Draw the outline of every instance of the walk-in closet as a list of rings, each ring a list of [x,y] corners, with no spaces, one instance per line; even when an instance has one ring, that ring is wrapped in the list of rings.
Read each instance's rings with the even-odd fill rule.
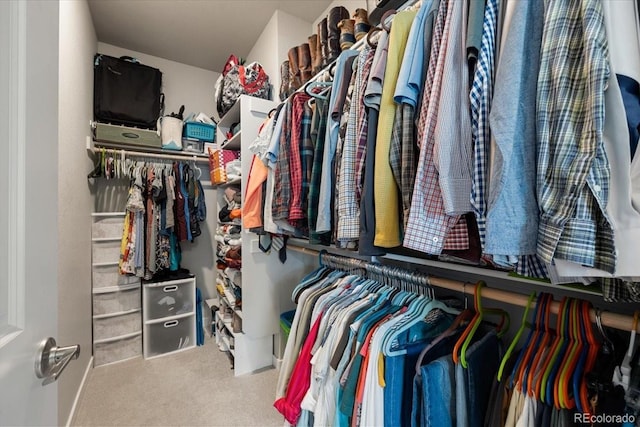
[[[6,142],[0,161],[0,197],[8,207],[0,214],[0,425],[137,426],[434,426],[439,427],[640,426],[640,264],[636,248],[640,235],[640,130],[640,2],[632,0],[184,0],[11,0],[0,2],[0,138]]]

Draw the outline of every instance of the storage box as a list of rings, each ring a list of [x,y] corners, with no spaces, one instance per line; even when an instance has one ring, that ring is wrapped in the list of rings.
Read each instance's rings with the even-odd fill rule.
[[[182,139],[183,151],[189,152],[198,153],[200,154],[204,152],[204,142],[202,141],[194,140],[190,139],[184,138]]]
[[[137,332],[141,332],[142,326],[141,311],[134,311],[136,312],[121,313],[117,313],[110,315],[94,316],[93,321],[93,337],[95,341],[99,341],[130,334]]]
[[[123,275],[119,273],[119,266],[115,264],[113,265],[94,265],[92,268],[93,289],[108,287],[119,286],[141,283],[139,277],[128,275]]]
[[[210,179],[213,184],[221,184],[227,182],[226,164],[231,161],[238,159],[240,153],[230,150],[216,149],[218,150],[209,150]]]
[[[144,337],[144,357],[147,358],[164,354],[179,350],[193,347],[196,345],[195,334],[195,316],[187,316],[187,317],[154,323],[145,324]]]
[[[215,141],[216,126],[204,123],[196,122],[185,122],[183,130],[183,136],[189,139],[193,139],[205,142],[211,142]]]
[[[92,238],[121,238],[123,234],[124,222],[124,214],[121,216],[106,216],[102,217],[96,216],[92,225]]]
[[[140,356],[142,353],[142,336],[140,332],[135,335],[117,338],[111,340],[99,342],[94,342],[94,366],[98,366],[110,363],[121,361]]]
[[[136,285],[128,285],[128,286],[108,288],[98,289],[93,291],[93,312],[94,316],[140,309],[141,305],[141,300],[140,287]]]
[[[100,141],[114,143],[119,145],[137,147],[143,147],[162,148],[162,144],[161,139],[157,131],[153,130],[142,129],[102,123],[96,123],[95,134],[95,140]]]
[[[146,312],[144,318],[150,320],[190,313],[194,312],[195,292],[194,279],[186,279],[184,280],[179,280],[155,283],[144,283],[145,289],[145,300],[144,305]]]
[[[287,341],[292,324],[295,314],[295,310],[282,313],[280,317],[280,324],[283,334],[285,343]]]
[[[106,241],[94,241],[92,245],[92,263],[107,263],[111,262],[113,263],[118,262],[120,257],[121,241],[119,240],[110,240]]]

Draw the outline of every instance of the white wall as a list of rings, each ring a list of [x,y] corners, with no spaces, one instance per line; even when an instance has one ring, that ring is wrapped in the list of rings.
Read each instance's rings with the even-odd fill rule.
[[[256,61],[261,63],[268,75],[273,86],[272,99],[278,101],[281,78],[280,73],[280,64],[287,59],[288,50],[292,47],[308,42],[308,38],[313,32],[309,30],[310,23],[280,10],[276,10],[252,49],[247,57],[247,62]]]
[[[163,74],[163,89],[166,99],[165,113],[177,112],[181,104],[185,106],[185,114],[191,112],[203,112],[209,116],[213,114],[215,107],[213,92],[218,73],[99,42],[97,48],[99,53],[115,56],[131,56],[139,59],[143,64],[158,68]],[[215,244],[214,237],[217,223],[216,200],[216,189],[210,185],[208,164],[197,163],[201,171],[207,209],[207,221],[201,224],[202,234],[193,242],[182,242],[182,267],[187,268],[196,275],[197,286],[202,290],[204,299],[215,296]],[[94,210],[99,211],[124,211],[127,193],[128,183],[121,181],[96,180],[92,190],[96,196]]]
[[[80,358],[69,364],[59,381],[58,425],[66,424],[79,387],[91,358],[92,348],[91,250],[91,217],[93,197],[87,186],[87,175],[93,167],[84,148],[86,137],[90,135],[89,122],[92,118],[93,98],[93,58],[97,45],[97,39],[86,0],[60,2],[59,65],[59,106],[58,183],[58,231],[60,237],[58,243],[58,333],[57,340],[60,345],[81,344]]]
[[[178,111],[180,105],[185,105],[185,114],[192,112],[203,112],[209,116],[213,114],[215,106],[214,99],[214,87],[219,73],[134,51],[108,44],[98,42],[98,52],[104,54],[117,57],[124,56],[131,56],[136,58],[144,64],[160,69],[163,74],[163,92],[165,96],[165,114]]]

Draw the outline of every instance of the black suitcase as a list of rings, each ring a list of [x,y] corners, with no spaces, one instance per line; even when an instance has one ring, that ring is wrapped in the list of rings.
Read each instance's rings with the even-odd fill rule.
[[[162,83],[162,72],[155,68],[141,64],[129,57],[117,58],[97,53],[94,58],[94,119],[99,122],[151,129],[156,129],[157,119],[161,116],[164,105],[161,89]]]

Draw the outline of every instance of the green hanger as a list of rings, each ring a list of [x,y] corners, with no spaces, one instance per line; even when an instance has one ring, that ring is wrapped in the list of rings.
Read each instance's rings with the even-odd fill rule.
[[[525,309],[523,316],[521,325],[516,334],[513,340],[507,350],[501,362],[498,372],[497,376],[497,380],[500,382],[502,378],[503,371],[517,344],[526,328],[531,328],[532,324],[527,321],[528,315],[529,312],[534,299],[536,298],[536,293],[532,292],[529,297]]]

